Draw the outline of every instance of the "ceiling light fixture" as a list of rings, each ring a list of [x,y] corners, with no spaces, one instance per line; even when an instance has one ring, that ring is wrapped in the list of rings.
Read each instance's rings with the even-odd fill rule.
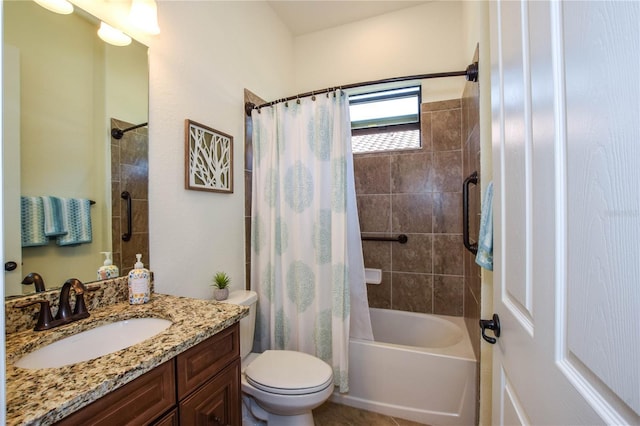
[[[126,46],[130,44],[132,40],[129,36],[125,34],[121,31],[117,29],[112,27],[104,22],[101,22],[100,27],[97,33],[100,38],[104,41],[110,44],[117,46]]]
[[[73,13],[74,9],[73,5],[69,1],[63,0],[33,0],[38,4],[43,7],[53,12],[61,14],[69,14]]]
[[[131,7],[129,14],[129,20],[132,25],[150,34],[155,35],[160,33],[157,17],[157,5],[155,0],[132,0]]]

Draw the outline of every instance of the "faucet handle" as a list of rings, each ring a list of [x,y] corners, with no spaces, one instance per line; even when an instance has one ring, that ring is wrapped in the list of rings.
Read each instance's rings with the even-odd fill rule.
[[[40,309],[38,319],[34,330],[39,331],[46,330],[52,327],[54,322],[50,307],[50,302],[47,300],[35,300],[23,303],[14,305],[18,308],[24,308],[36,304],[40,304]]]

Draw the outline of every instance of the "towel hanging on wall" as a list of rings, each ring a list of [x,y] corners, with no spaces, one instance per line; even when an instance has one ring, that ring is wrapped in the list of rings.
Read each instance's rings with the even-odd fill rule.
[[[46,246],[49,242],[49,238],[56,237],[56,243],[60,246],[69,246],[92,242],[92,231],[90,207],[94,202],[88,199],[66,198],[47,196],[37,197],[21,196],[21,239],[22,247]]]
[[[41,197],[35,197],[21,196],[21,243],[22,247],[30,247],[43,246],[48,244],[48,239],[44,232],[44,216],[43,205]]]
[[[488,270],[493,270],[493,226],[492,213],[493,191],[493,182],[490,182],[486,188],[481,211],[481,218],[478,242],[478,249],[475,261],[480,266]]]
[[[75,245],[85,243],[90,243],[92,240],[92,233],[90,209],[90,200],[86,199],[66,198],[62,198],[62,211],[63,221],[68,231],[65,235],[58,236],[56,243],[60,246],[64,246]]]
[[[68,229],[65,218],[63,199],[52,196],[41,196],[44,213],[44,234],[48,237],[54,237],[67,234],[68,233]]]

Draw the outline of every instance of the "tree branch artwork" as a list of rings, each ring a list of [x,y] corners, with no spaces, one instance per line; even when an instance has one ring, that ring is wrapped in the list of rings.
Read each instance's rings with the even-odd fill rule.
[[[185,123],[185,143],[186,147],[185,160],[185,188],[194,190],[233,193],[233,137],[224,133],[187,119]]]

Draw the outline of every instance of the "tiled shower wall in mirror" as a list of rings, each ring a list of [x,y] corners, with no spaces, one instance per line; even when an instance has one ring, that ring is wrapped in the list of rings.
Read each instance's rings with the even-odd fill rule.
[[[133,267],[136,260],[136,254],[141,252],[144,265],[148,268],[152,267],[149,256],[148,194],[148,127],[142,127],[131,131],[126,132],[120,140],[111,137],[112,238],[113,263],[119,267],[121,276],[126,276]],[[130,240],[126,242],[122,240],[122,233],[127,231],[127,202],[121,198],[122,191],[128,191],[132,198],[132,235]],[[136,125],[111,118],[111,128],[125,129]]]

